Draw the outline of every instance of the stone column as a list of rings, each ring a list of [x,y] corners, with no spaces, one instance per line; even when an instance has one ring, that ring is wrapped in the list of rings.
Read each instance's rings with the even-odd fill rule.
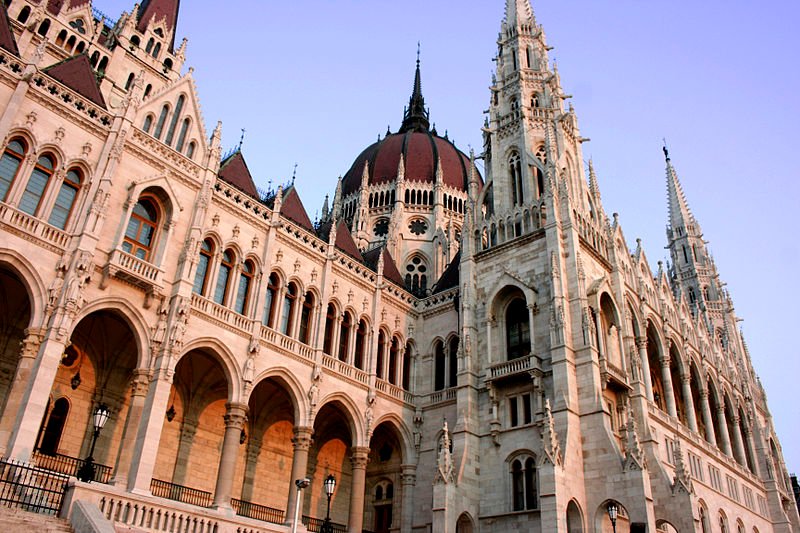
[[[128,490],[135,493],[144,494],[150,494],[150,486],[158,452],[160,439],[172,383],[173,370],[160,369],[152,376],[145,400],[142,417],[138,427],[131,466],[128,477]]]
[[[171,482],[180,485],[185,484],[189,458],[193,441],[198,429],[199,423],[194,414],[184,413],[184,417],[182,421],[179,436],[178,448]]]
[[[535,353],[535,334],[533,326],[534,324],[534,317],[535,303],[528,303],[527,306],[529,314],[529,329],[530,353],[533,354]]]
[[[29,327],[25,332],[25,337],[21,343],[21,347],[15,373],[10,383],[5,407],[0,422],[0,456],[4,455],[13,426],[15,416],[20,410],[23,398],[41,342],[41,335],[39,331]]]
[[[213,508],[230,508],[231,491],[233,479],[240,443],[241,432],[247,420],[248,406],[240,403],[230,402],[226,405],[227,412],[224,417],[225,429],[214,497]]]
[[[293,515],[295,509],[298,491],[295,485],[295,480],[306,478],[309,451],[312,441],[313,428],[309,427],[301,427],[299,426],[294,428],[294,434],[292,441],[294,449],[291,476],[284,524],[291,526],[294,518]]]
[[[647,399],[652,402],[653,400],[653,393],[648,355],[647,352],[647,337],[638,336],[635,340],[639,355]]]
[[[700,391],[701,407],[703,419],[705,426],[705,437],[708,442],[715,445],[717,443],[714,429],[712,413],[711,413],[709,401],[709,392],[707,388],[705,388]]]
[[[664,393],[667,411],[668,414],[674,417],[677,417],[677,413],[673,386],[671,377],[670,366],[670,357],[666,355],[661,360],[662,381],[664,389]]]
[[[246,453],[246,461],[241,492],[241,499],[247,501],[253,501],[253,496],[258,459],[261,451],[262,439],[249,435]]]
[[[362,529],[364,509],[365,487],[366,469],[370,448],[366,447],[353,447],[351,459],[352,469],[352,480],[348,527],[348,533],[362,533]]]
[[[752,428],[745,424],[745,434],[744,436],[748,445],[750,451],[756,451],[754,437]],[[758,459],[756,453],[747,454],[751,461],[751,470],[757,477],[761,478],[761,470]]]
[[[694,402],[691,390],[691,375],[688,373],[681,377],[683,395],[685,407],[687,423],[691,431],[698,432],[698,427],[696,417]]]
[[[732,422],[733,430],[733,448],[736,460],[747,469],[747,461],[745,455],[743,440],[739,423],[739,417],[737,413],[734,413]]]
[[[6,416],[16,416],[6,451],[6,456],[10,458],[25,462],[30,461],[36,442],[39,430],[49,399],[54,380],[63,354],[65,349],[66,335],[62,328],[51,328],[46,339],[38,350],[38,355],[31,361],[26,355],[26,360],[21,360],[19,364],[31,367],[22,369],[22,373],[29,372],[30,377],[27,381],[12,387],[12,393],[18,386],[23,388],[19,403],[19,410],[13,415],[6,406]],[[28,354],[32,354],[33,346]]]
[[[414,488],[416,481],[416,476],[417,464],[405,464],[401,465],[402,471],[401,476],[402,494],[401,492],[402,501],[400,533],[411,533],[412,529],[414,512],[413,499]]]
[[[732,456],[730,436],[728,431],[725,413],[724,404],[717,407],[717,417],[720,430],[720,442],[722,451],[727,455]]]
[[[121,488],[126,486],[134,451],[135,436],[140,424],[150,379],[148,370],[141,368],[134,370],[130,383],[131,390],[130,401],[127,417],[120,444],[120,448],[117,459],[114,476],[111,483]]]

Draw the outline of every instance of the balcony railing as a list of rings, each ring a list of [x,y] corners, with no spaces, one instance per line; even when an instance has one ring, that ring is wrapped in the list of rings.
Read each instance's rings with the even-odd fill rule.
[[[155,292],[161,289],[160,280],[163,270],[150,263],[116,248],[110,255],[109,260],[104,269],[104,285],[108,277],[116,277],[143,289],[150,292]]]
[[[190,504],[201,507],[210,508],[213,502],[212,493],[180,485],[161,480],[151,479],[151,492],[154,496]]]
[[[49,244],[60,250],[66,249],[69,239],[69,235],[65,232],[48,224],[41,220],[20,211],[4,203],[0,203],[0,221],[28,235],[33,236],[47,244]]]
[[[489,378],[492,380],[508,377],[519,374],[530,372],[539,368],[535,365],[536,359],[534,355],[526,356],[495,364],[489,367]]]
[[[428,402],[432,404],[441,402],[446,401],[454,400],[456,396],[457,389],[454,387],[442,390],[431,393],[428,397]]]
[[[231,499],[231,504],[237,515],[277,524],[283,524],[285,520],[285,512],[282,510],[238,499]]]
[[[322,519],[306,516],[304,515],[302,518],[302,522],[306,527],[309,533],[319,533],[324,522],[324,520]],[[334,533],[347,533],[347,525],[341,524],[331,522],[332,529],[330,530]]]
[[[46,454],[37,449],[32,455],[32,459],[38,468],[71,476],[77,476],[77,473],[84,464],[85,460],[61,454]],[[105,465],[94,463],[94,476],[93,481],[101,483],[109,483],[112,473],[112,467]]]
[[[223,323],[243,331],[250,331],[251,319],[211,300],[202,296],[192,293],[192,308],[203,314],[205,314]]]
[[[376,389],[380,392],[407,403],[412,403],[413,399],[413,395],[407,391],[382,379],[378,379],[376,382]]]

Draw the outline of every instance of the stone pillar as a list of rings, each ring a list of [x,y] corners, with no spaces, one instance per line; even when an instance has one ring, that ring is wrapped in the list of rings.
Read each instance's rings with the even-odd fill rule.
[[[28,360],[20,361],[20,365],[31,365],[29,371],[26,367],[22,372],[29,372],[30,377],[27,381],[12,387],[12,394],[18,386],[24,387],[19,402],[19,406],[6,450],[6,456],[10,458],[25,462],[30,461],[36,442],[39,430],[49,399],[54,380],[65,348],[66,336],[61,329],[51,328],[47,338],[41,346],[36,357],[33,361]],[[6,416],[14,416],[6,406]]]
[[[293,515],[295,508],[298,491],[295,485],[295,480],[306,478],[309,451],[312,441],[313,428],[309,427],[301,427],[299,426],[294,428],[294,434],[292,441],[294,449],[290,483],[285,518],[285,524],[291,526],[294,518]]]
[[[134,446],[133,459],[128,477],[128,490],[135,493],[144,494],[150,494],[150,486],[158,452],[159,444],[172,383],[173,370],[159,369],[151,378],[144,404],[143,413],[138,429]]]
[[[739,423],[739,418],[738,414],[734,413],[732,422],[733,430],[733,448],[736,460],[747,469],[747,461],[745,454],[743,440]]]
[[[647,338],[641,336],[636,338],[636,344],[639,355],[647,399],[652,402],[653,400],[653,393],[649,361],[647,351]]]
[[[41,342],[41,336],[39,331],[29,327],[25,332],[25,339],[20,343],[21,347],[15,373],[9,386],[8,394],[3,414],[0,418],[0,456],[4,456],[13,425],[15,416],[20,410],[23,398]]]
[[[348,533],[362,533],[362,529],[364,509],[365,487],[366,469],[370,448],[366,447],[353,447],[351,459],[352,469],[352,480],[348,527]]]
[[[417,464],[402,464],[401,482],[402,490],[401,496],[402,498],[401,520],[400,527],[400,533],[411,533],[412,531],[414,513],[413,500],[414,487],[416,482],[416,476]]]
[[[246,462],[243,479],[241,493],[241,499],[247,501],[253,501],[253,494],[255,482],[257,466],[262,444],[262,440],[252,435],[248,439],[246,454]]]
[[[761,478],[761,470],[757,456],[754,452],[747,455],[751,461],[751,470],[757,477]],[[753,432],[752,428],[748,425],[745,425],[745,436],[746,442],[750,451],[755,451],[755,444]]]
[[[214,497],[213,508],[230,508],[231,491],[236,462],[239,450],[241,432],[247,420],[248,406],[240,403],[230,402],[226,405],[227,412],[224,417],[225,429]]]
[[[730,437],[728,430],[725,413],[724,404],[718,406],[717,411],[717,417],[720,430],[720,442],[721,448],[724,453],[732,457],[732,453]]]
[[[677,417],[677,413],[673,386],[671,377],[670,366],[670,357],[666,355],[661,360],[662,381],[664,388],[664,393],[667,411],[668,414],[674,417]]]
[[[686,414],[687,423],[690,430],[697,432],[698,428],[695,410],[694,401],[691,390],[691,375],[687,372],[685,375],[681,376],[682,388]]]
[[[708,442],[715,445],[717,444],[715,433],[712,414],[710,409],[709,398],[709,392],[707,388],[703,388],[700,392],[701,407],[703,419],[705,426],[705,437]]]
[[[199,421],[192,415],[185,413],[182,421],[179,436],[178,448],[171,482],[180,485],[185,484],[191,447],[199,425]]]
[[[123,487],[127,486],[128,474],[130,470],[136,433],[140,425],[149,383],[149,373],[147,369],[142,368],[134,370],[130,383],[131,390],[130,399],[130,404],[117,458],[114,476],[111,483],[116,486]]]

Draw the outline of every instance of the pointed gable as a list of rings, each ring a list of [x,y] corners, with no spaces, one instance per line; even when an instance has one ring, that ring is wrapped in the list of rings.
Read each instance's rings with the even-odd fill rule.
[[[254,197],[258,198],[258,192],[241,151],[237,150],[236,152],[227,158],[221,163],[218,175],[221,179],[248,194]]]
[[[19,51],[17,45],[10,27],[7,11],[4,5],[0,13],[0,47],[17,56],[19,56]]]
[[[137,30],[144,33],[151,21],[155,21],[164,20],[168,31],[172,32],[172,38],[170,44],[170,50],[174,49],[174,38],[179,8],[180,0],[144,0],[139,8]]]
[[[435,294],[451,288],[459,286],[460,260],[460,250],[459,250],[445,269],[441,276],[432,289],[431,293]]]
[[[44,69],[44,72],[50,76],[104,109],[107,109],[105,101],[99,89],[97,79],[86,55],[80,54]]]
[[[337,224],[336,233],[335,246],[342,251],[354,258],[360,261],[362,260],[361,254],[345,222],[341,221]]]
[[[281,214],[309,231],[314,232],[313,224],[309,218],[295,187],[291,186],[284,191],[281,208]]]
[[[398,269],[395,262],[387,249],[383,247],[383,256],[384,266],[383,273],[384,277],[401,287],[406,287],[403,278]]]

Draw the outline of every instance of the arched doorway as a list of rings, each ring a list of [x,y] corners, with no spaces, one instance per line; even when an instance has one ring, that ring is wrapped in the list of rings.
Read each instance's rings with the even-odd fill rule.
[[[456,533],[473,533],[474,529],[472,517],[467,513],[465,512],[460,515],[456,524]]]
[[[365,511],[364,522],[365,527],[376,533],[387,533],[391,530],[395,530],[399,524],[401,516],[401,501],[404,496],[398,489],[401,485],[403,454],[402,440],[394,424],[390,422],[383,422],[375,428],[370,443],[370,454],[366,477]]]
[[[583,533],[584,530],[582,513],[578,504],[575,500],[571,500],[567,506],[566,517],[567,533]]]
[[[351,417],[346,407],[338,401],[334,400],[323,405],[317,413],[314,423],[314,438],[309,454],[307,470],[307,476],[311,481],[312,490],[305,491],[303,514],[313,519],[325,519],[327,507],[327,498],[322,488],[328,475],[333,475],[336,480],[336,489],[331,499],[331,521],[336,524],[348,524],[350,501],[350,491],[346,489],[353,485],[353,470],[350,458],[353,444]]]
[[[20,354],[20,349],[26,336],[25,330],[30,326],[31,314],[31,302],[25,285],[19,275],[4,265],[0,265],[0,409],[4,415],[10,391],[16,375]],[[19,406],[12,406],[15,413]]]
[[[630,531],[630,523],[629,514],[624,506],[620,502],[610,499],[603,502],[597,509],[595,513],[595,529],[596,533],[625,533]],[[616,516],[615,523],[612,523],[609,511],[609,507],[613,505],[616,509]]]

